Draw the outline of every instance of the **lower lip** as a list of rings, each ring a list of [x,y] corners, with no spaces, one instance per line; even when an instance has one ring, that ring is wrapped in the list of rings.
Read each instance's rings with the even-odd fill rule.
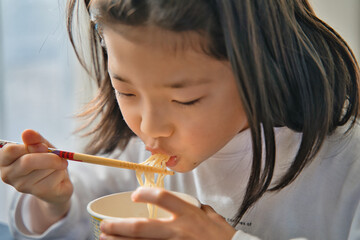
[[[175,156],[171,156],[169,160],[166,162],[166,166],[169,167],[173,167],[177,164],[178,160],[179,159]]]

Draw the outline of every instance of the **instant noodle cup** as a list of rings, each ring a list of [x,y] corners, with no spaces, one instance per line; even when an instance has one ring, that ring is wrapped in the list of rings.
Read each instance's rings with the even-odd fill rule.
[[[147,203],[136,203],[131,200],[131,196],[132,192],[122,192],[101,197],[90,202],[87,206],[87,210],[91,217],[92,230],[94,239],[98,240],[101,232],[100,229],[100,224],[103,219],[114,219],[121,218],[138,217],[145,218],[149,217],[149,211],[148,213]],[[182,193],[178,192],[171,192],[171,193],[188,202],[198,207],[201,206],[200,202],[195,198],[187,194]],[[171,215],[171,213],[159,207],[157,209],[157,218],[169,218]]]

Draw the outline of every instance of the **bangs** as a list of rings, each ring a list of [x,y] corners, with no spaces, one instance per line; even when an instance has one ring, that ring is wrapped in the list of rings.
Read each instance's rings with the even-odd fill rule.
[[[110,28],[112,32],[113,31],[119,34],[130,41],[137,44],[146,45],[153,48],[160,48],[173,54],[176,56],[186,51],[193,51],[213,57],[208,39],[201,34],[197,32],[191,31],[175,32],[167,30],[162,29],[158,27],[150,26],[146,26],[132,27],[116,24],[118,25],[100,25],[99,29],[101,37],[104,38],[103,32]],[[106,49],[105,41],[102,41],[105,48]]]
[[[92,0],[88,6],[92,20],[97,26],[101,37],[101,32],[104,28],[109,27],[126,37],[130,37],[132,41],[142,42],[146,42],[164,47],[176,53],[189,49],[204,53],[217,59],[225,60],[227,57],[225,45],[220,25],[210,4],[203,0],[193,1],[185,1],[165,0],[153,1],[143,0],[139,1],[129,0],[116,1],[108,0]]]

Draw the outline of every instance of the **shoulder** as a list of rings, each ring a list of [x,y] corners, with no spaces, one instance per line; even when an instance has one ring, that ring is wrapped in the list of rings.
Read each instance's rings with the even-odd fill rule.
[[[341,182],[348,187],[352,189],[357,188],[360,192],[360,127],[359,123],[356,123],[350,130],[348,126],[339,127],[332,135],[328,136],[316,157],[314,160],[319,169],[321,174],[326,174],[329,181],[332,182],[332,179],[336,179],[336,181]],[[353,184],[358,186],[356,188]]]
[[[339,127],[330,135],[326,137],[319,151],[311,162],[303,171],[299,179],[301,179],[301,176],[306,176],[304,180],[312,179],[315,181],[324,181],[324,183],[330,183],[334,186],[337,185],[340,190],[342,184],[346,185],[355,182],[360,187],[360,123],[356,123],[350,130],[349,128],[349,124]],[[280,151],[277,151],[278,165],[285,170],[291,164],[293,157],[297,154],[302,138],[302,134],[298,133],[286,128],[281,128],[276,131],[275,134],[277,138],[277,145]]]
[[[323,156],[332,157],[330,156],[337,157],[335,156],[341,157],[345,160],[357,162],[360,165],[359,159],[360,155],[360,125],[357,121],[353,126],[353,127],[349,129],[349,124],[342,126],[337,128],[334,133],[327,137],[321,150]]]

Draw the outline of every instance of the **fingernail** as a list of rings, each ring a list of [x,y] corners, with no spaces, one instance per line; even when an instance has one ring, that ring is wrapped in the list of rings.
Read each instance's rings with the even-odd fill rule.
[[[62,159],[62,164],[63,168],[67,168],[68,166],[68,161],[64,159]]]
[[[136,198],[137,200],[139,193],[137,188],[131,195],[131,199],[132,201],[136,201]]]
[[[103,233],[105,230],[106,226],[106,222],[102,221],[100,224],[100,229]]]
[[[136,192],[140,191],[145,187],[140,186],[136,188],[134,192]]]
[[[106,240],[106,235],[102,234],[101,234],[99,238],[101,240]]]
[[[46,152],[48,151],[47,147],[44,145],[46,144],[40,143],[39,144],[27,145],[27,149],[29,153]]]

